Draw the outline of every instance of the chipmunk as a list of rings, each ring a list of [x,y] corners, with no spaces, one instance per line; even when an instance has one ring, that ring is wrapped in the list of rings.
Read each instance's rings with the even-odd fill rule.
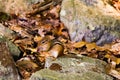
[[[39,54],[43,56],[45,60],[45,65],[44,63],[45,66],[43,67],[48,68],[50,67],[50,62],[54,60],[58,57],[63,55],[64,48],[62,43],[59,41],[55,39],[52,39],[48,36],[44,37],[43,39],[38,42],[37,52],[41,53]],[[47,56],[46,54],[47,52]],[[44,52],[45,52],[45,53],[44,54]]]
[[[40,42],[38,42],[37,52],[40,52],[38,53],[43,52],[48,52],[50,55],[51,56],[55,58],[57,58],[59,56],[63,55],[64,48],[62,43],[59,41],[55,39],[53,39],[51,40],[49,36],[44,37],[41,41],[40,39]]]

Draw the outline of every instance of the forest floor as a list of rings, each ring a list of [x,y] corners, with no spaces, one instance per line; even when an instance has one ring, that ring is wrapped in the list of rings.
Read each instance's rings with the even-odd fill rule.
[[[37,10],[33,10],[32,12],[25,13],[27,14],[23,16],[25,17],[20,17],[22,16],[12,14],[10,19],[7,21],[2,21],[3,24],[10,29],[16,33],[16,35],[11,41],[17,45],[21,51],[21,55],[20,59],[16,61],[18,67],[23,78],[26,78],[30,76],[31,74],[32,73],[40,69],[43,69],[45,64],[45,60],[46,58],[51,56],[55,59],[61,56],[71,53],[75,54],[79,54],[94,58],[102,60],[108,63],[109,66],[110,64],[110,68],[108,68],[108,74],[110,74],[115,77],[120,79],[120,40],[116,40],[114,41],[110,44],[106,44],[103,46],[98,46],[93,42],[94,43],[89,43],[84,41],[76,42],[72,42],[70,39],[69,34],[67,29],[64,25],[60,20],[60,16],[59,14],[61,7],[61,3],[55,5],[51,5],[48,9],[48,7],[38,8]],[[30,63],[27,65],[26,65],[24,69],[22,68],[23,67],[18,65],[21,64],[21,60],[27,59],[26,58],[30,59],[30,62],[26,62],[26,63]],[[119,11],[120,5],[120,1],[116,2],[115,0],[114,4],[117,10],[118,9]],[[28,71],[27,69],[31,69],[29,65],[33,65],[32,70]],[[39,6],[39,4],[38,4],[34,5],[32,6],[35,7]],[[38,69],[35,67],[37,66],[41,67]],[[56,52],[58,53],[53,53]]]

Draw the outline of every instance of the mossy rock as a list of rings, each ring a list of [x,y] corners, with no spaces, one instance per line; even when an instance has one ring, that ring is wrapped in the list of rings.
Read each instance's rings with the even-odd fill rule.
[[[30,80],[45,80],[43,79],[48,80],[112,80],[114,79],[110,76],[106,74],[105,67],[107,64],[104,62],[100,60],[87,57],[79,55],[74,56],[74,54],[71,58],[71,56],[69,57],[67,56],[61,57],[52,62],[48,63],[50,64],[50,67],[47,69],[43,69],[36,72],[32,74],[32,77],[31,75]],[[59,69],[56,68],[61,68]]]

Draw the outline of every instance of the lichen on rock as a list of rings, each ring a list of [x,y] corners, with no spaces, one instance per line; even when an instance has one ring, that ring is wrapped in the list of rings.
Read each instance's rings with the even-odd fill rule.
[[[49,63],[50,65],[50,67],[49,68],[40,70],[32,74],[32,77],[31,75],[30,80],[44,80],[42,79],[49,80],[112,80],[114,79],[110,76],[106,74],[105,68],[107,64],[103,61],[96,59],[91,58],[80,55],[69,55],[61,57],[58,58],[54,61]],[[52,66],[55,65],[57,66]]]
[[[72,41],[79,41],[84,40],[90,42],[97,42],[98,45],[102,45],[110,42],[117,38],[120,38],[120,29],[119,27],[120,23],[120,19],[118,17],[120,14],[109,4],[109,0],[63,0],[62,5],[61,11],[60,14],[60,18],[61,20],[65,25],[68,28],[70,36]],[[100,32],[103,34],[98,34],[94,35],[95,30],[99,28],[101,28],[104,30]],[[91,40],[86,39],[86,37],[90,39]],[[111,39],[109,40],[104,40],[105,39]],[[107,35],[104,33],[108,33]],[[90,34],[92,35],[87,35]],[[97,37],[100,36],[99,38]],[[100,40],[101,38],[102,40]],[[86,34],[87,33],[89,34]]]
[[[0,80],[21,80],[21,78],[19,74],[18,73],[17,69],[15,65],[15,63],[10,53],[6,43],[4,42],[0,42]]]

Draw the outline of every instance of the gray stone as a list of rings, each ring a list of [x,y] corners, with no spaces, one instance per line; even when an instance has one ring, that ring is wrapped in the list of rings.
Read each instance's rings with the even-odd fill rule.
[[[0,23],[0,35],[5,37],[9,39],[12,39],[16,36],[14,32],[8,28],[4,26],[4,25]]]
[[[10,41],[10,40],[15,38],[15,36],[17,36],[13,31],[1,24],[0,25],[0,42],[6,42],[9,48],[10,52],[16,61],[20,55],[20,51],[17,46]]]
[[[0,42],[6,42],[9,48],[10,52],[14,58],[16,60],[20,55],[20,51],[17,46],[10,41],[10,39],[13,39],[16,35],[14,32],[1,24],[0,25]]]
[[[11,55],[13,56],[14,60],[17,60],[19,57],[21,52],[20,51],[17,46],[10,41],[8,41],[10,40],[2,36],[0,36],[0,42],[5,42],[7,44]]]
[[[106,74],[105,68],[107,64],[104,62],[100,60],[87,57],[79,55],[69,55],[71,56],[67,56],[61,57],[52,62],[50,62],[50,67],[47,69],[43,69],[32,74],[32,77],[31,75],[30,80],[112,80],[114,79],[110,76]]]
[[[17,69],[15,65],[15,63],[9,51],[9,48],[8,48],[6,43],[4,42],[0,42],[0,80],[21,80],[20,75],[18,73]]]
[[[34,14],[35,12],[35,14],[44,10],[50,8],[51,5],[55,5],[59,3],[61,0],[0,0],[0,12],[6,12],[4,13],[14,14],[18,15],[22,17],[29,13],[32,14]],[[34,5],[35,4],[37,5]]]
[[[44,1],[42,0],[0,0],[0,12],[13,13],[18,14],[22,14],[20,13],[26,12],[32,10],[32,8],[31,4],[36,3],[40,1]]]
[[[112,42],[114,40],[117,38],[120,38],[120,27],[119,29],[120,22],[120,18],[117,17],[120,16],[119,12],[117,12],[115,8],[110,4],[110,0],[63,0],[62,5],[61,11],[60,14],[60,18],[61,20],[65,25],[68,28],[71,39],[71,40],[75,42],[78,41],[84,40],[88,42],[95,42],[98,44],[96,45],[101,45]]]

